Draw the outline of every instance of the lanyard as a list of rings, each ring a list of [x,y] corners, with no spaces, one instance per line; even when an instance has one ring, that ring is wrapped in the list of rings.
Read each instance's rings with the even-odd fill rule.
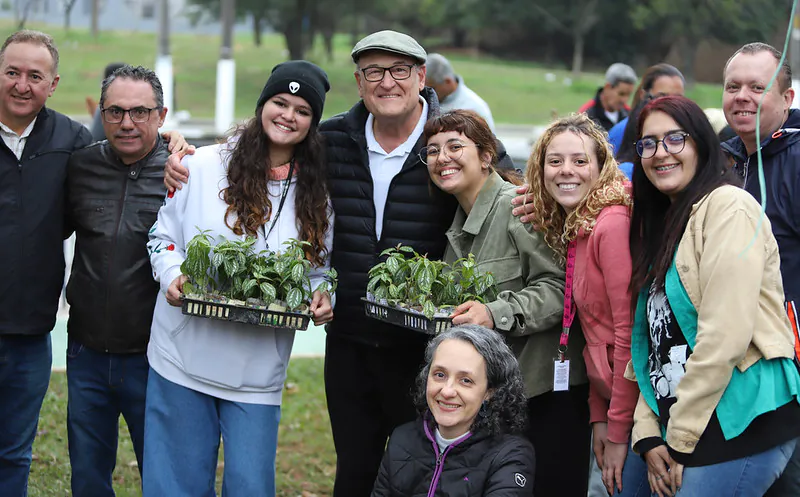
[[[570,328],[574,320],[576,313],[576,305],[573,299],[573,285],[575,265],[577,240],[572,240],[568,245],[566,265],[566,280],[564,296],[564,304],[562,324],[562,331],[558,351],[558,359],[563,362],[567,351]]]
[[[268,244],[267,239],[270,235],[278,220],[285,202],[293,175],[294,167],[295,163],[293,158],[290,163],[290,166],[288,174],[284,187],[282,191],[280,200],[277,212],[276,211],[269,229],[265,236],[265,242]]]

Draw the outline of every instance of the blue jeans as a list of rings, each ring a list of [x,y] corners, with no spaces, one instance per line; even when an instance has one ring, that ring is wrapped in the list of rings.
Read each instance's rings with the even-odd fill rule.
[[[215,497],[215,475],[221,435],[224,446],[223,496],[275,497],[275,460],[281,406],[238,403],[212,397],[170,382],[151,369],[148,381],[146,416],[143,497]]]
[[[27,497],[27,483],[32,457],[32,447],[36,433],[41,406],[49,384],[52,360],[52,354],[50,334],[33,336],[0,335],[0,497]]]
[[[116,464],[120,415],[124,416],[132,439],[134,450],[141,473],[143,459],[145,409],[145,398],[149,368],[145,353],[129,354],[110,354],[92,350],[69,338],[67,355],[68,405],[67,424],[70,462],[72,471],[71,486],[73,497],[113,497],[112,476]]]
[[[762,497],[769,488],[780,476],[784,470],[798,443],[798,439],[794,439],[761,453],[735,460],[712,465],[696,467],[688,467],[684,469],[682,487],[675,497],[696,497],[719,496],[752,497]]]
[[[793,497],[800,496],[800,441],[798,444],[783,473],[777,481],[776,481],[765,495],[765,497]]]

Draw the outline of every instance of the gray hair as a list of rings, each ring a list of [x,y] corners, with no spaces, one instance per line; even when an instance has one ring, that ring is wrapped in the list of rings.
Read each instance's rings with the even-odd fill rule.
[[[447,340],[458,340],[471,344],[485,361],[488,388],[493,393],[486,402],[484,412],[474,420],[471,431],[484,430],[493,435],[504,433],[521,433],[527,423],[527,400],[525,396],[523,381],[518,362],[510,348],[499,333],[479,325],[466,324],[453,327],[435,336],[428,344],[425,352],[424,365],[417,378],[416,384],[415,403],[419,412],[423,413],[427,411],[427,382],[434,354],[441,343]]]
[[[53,61],[52,74],[56,75],[58,71],[59,59],[59,53],[52,36],[39,31],[29,30],[20,30],[8,36],[0,49],[0,62],[2,61],[8,46],[15,43],[25,43],[36,44],[44,46],[49,52]]]
[[[605,74],[605,81],[614,87],[621,83],[626,83],[634,85],[637,83],[637,77],[633,68],[626,64],[622,63],[615,63],[609,66]]]
[[[741,54],[754,55],[763,52],[769,52],[779,64],[782,57],[782,52],[770,45],[762,42],[753,42],[744,45],[735,52],[727,61],[724,67],[723,74],[725,74],[730,63],[735,56]],[[777,79],[779,85],[779,89],[782,93],[792,86],[792,71],[790,66],[785,59],[780,69],[780,75]]]
[[[447,78],[456,79],[456,75],[452,66],[448,59],[437,53],[429,53],[427,59],[426,66],[427,70],[426,75],[426,80],[433,84],[442,84]]]
[[[137,81],[143,81],[149,83],[152,88],[157,108],[163,108],[164,104],[163,89],[159,79],[154,71],[141,66],[124,65],[116,70],[102,82],[101,95],[99,105],[103,109],[108,89],[113,81],[119,78]]]

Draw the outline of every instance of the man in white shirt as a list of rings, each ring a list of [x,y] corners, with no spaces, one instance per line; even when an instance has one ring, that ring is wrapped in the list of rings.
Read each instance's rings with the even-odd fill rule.
[[[461,76],[456,74],[449,60],[437,53],[430,53],[426,62],[427,71],[427,85],[434,89],[439,99],[440,107],[442,112],[458,109],[472,110],[485,119],[491,130],[495,130],[492,114],[488,104],[476,93],[467,86]]]

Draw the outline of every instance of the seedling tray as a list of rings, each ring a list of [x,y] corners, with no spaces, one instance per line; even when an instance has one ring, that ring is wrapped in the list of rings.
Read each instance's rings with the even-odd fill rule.
[[[302,331],[308,328],[311,316],[307,314],[258,309],[230,304],[213,302],[183,297],[182,310],[183,314],[212,319],[235,322],[268,327],[281,328]]]
[[[446,317],[436,317],[429,319],[425,316],[421,314],[400,309],[369,300],[362,297],[366,315],[371,318],[431,335],[436,335],[448,329],[452,326],[452,321]]]

